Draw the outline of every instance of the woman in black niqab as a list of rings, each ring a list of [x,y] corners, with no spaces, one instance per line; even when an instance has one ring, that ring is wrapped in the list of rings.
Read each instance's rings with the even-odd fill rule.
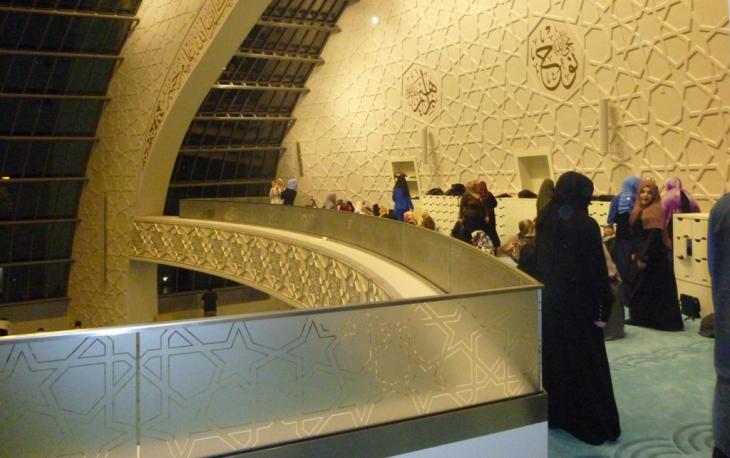
[[[587,210],[593,191],[593,184],[587,177],[575,172],[567,172],[558,179],[553,199],[538,215],[536,239],[537,278],[544,283],[542,303],[543,384],[548,394],[548,426],[564,429],[583,441],[594,445],[616,440],[620,434],[619,418],[614,396],[602,330],[607,320],[613,298],[610,289],[599,226],[588,214]]]

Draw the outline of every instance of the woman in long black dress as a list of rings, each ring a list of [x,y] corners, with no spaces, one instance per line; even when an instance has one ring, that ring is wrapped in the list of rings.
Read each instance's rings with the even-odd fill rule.
[[[670,331],[683,330],[683,322],[677,299],[677,292],[671,260],[668,254],[668,243],[664,229],[664,212],[656,183],[650,179],[643,179],[640,184],[638,198],[630,217],[632,244],[632,252],[631,256],[633,272],[631,280],[629,304],[630,310],[630,319],[628,324]]]
[[[499,248],[501,244],[501,242],[497,231],[495,210],[498,204],[497,200],[494,196],[488,189],[486,182],[480,181],[478,184],[478,190],[481,201],[486,208],[486,227],[485,232],[489,237],[495,250]]]
[[[478,190],[478,185],[476,181],[469,181],[466,185],[466,189],[460,200],[459,215],[459,220],[463,227],[465,241],[472,243],[471,237],[472,231],[481,230],[488,234],[488,208],[485,202],[482,200]]]
[[[614,396],[602,330],[607,320],[612,300],[599,226],[588,214],[587,210],[593,190],[593,184],[587,177],[575,172],[567,172],[558,179],[553,199],[538,215],[535,252],[538,278],[544,283],[542,301],[543,383],[548,395],[548,419],[550,427],[565,429],[579,439],[593,445],[616,440],[620,434],[619,418]]]

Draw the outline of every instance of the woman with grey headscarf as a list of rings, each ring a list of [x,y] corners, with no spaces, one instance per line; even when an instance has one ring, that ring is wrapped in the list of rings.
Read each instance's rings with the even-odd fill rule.
[[[714,458],[730,457],[730,277],[728,273],[730,269],[730,194],[726,194],[716,204],[711,211],[709,220],[708,241],[708,265],[711,278],[713,299],[715,311],[715,367],[717,376],[713,412],[713,426],[715,445]]]
[[[325,201],[323,205],[323,208],[329,210],[336,210],[337,208],[337,199],[336,194],[332,193],[331,193],[326,196]]]

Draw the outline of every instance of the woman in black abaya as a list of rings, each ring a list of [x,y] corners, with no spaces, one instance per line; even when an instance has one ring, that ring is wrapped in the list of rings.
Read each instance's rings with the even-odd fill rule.
[[[639,195],[630,217],[632,249],[631,255],[633,272],[629,299],[630,317],[628,324],[670,331],[678,331],[683,329],[683,322],[677,298],[677,292],[673,269],[669,252],[669,245],[664,228],[664,212],[656,183],[650,179],[645,179],[640,182]]]
[[[602,330],[607,320],[613,298],[609,285],[599,226],[588,214],[587,210],[593,191],[593,184],[587,177],[575,172],[567,172],[558,179],[553,200],[538,214],[536,241],[537,278],[545,284],[542,299],[543,383],[548,395],[548,426],[564,429],[583,441],[594,445],[616,440],[620,434],[619,418],[614,396]]]

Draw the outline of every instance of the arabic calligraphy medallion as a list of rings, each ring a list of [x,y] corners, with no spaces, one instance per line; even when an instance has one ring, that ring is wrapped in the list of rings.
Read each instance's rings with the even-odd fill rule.
[[[557,24],[543,22],[533,29],[528,41],[528,63],[537,79],[546,90],[553,92],[561,89],[570,90],[574,87],[579,75],[582,70],[582,66],[579,62],[579,51],[576,46],[576,42],[566,30]]]
[[[403,76],[403,95],[407,104],[407,112],[422,120],[426,120],[436,115],[440,109],[441,101],[441,90],[438,85],[439,79],[435,72],[416,64],[412,64]]]

